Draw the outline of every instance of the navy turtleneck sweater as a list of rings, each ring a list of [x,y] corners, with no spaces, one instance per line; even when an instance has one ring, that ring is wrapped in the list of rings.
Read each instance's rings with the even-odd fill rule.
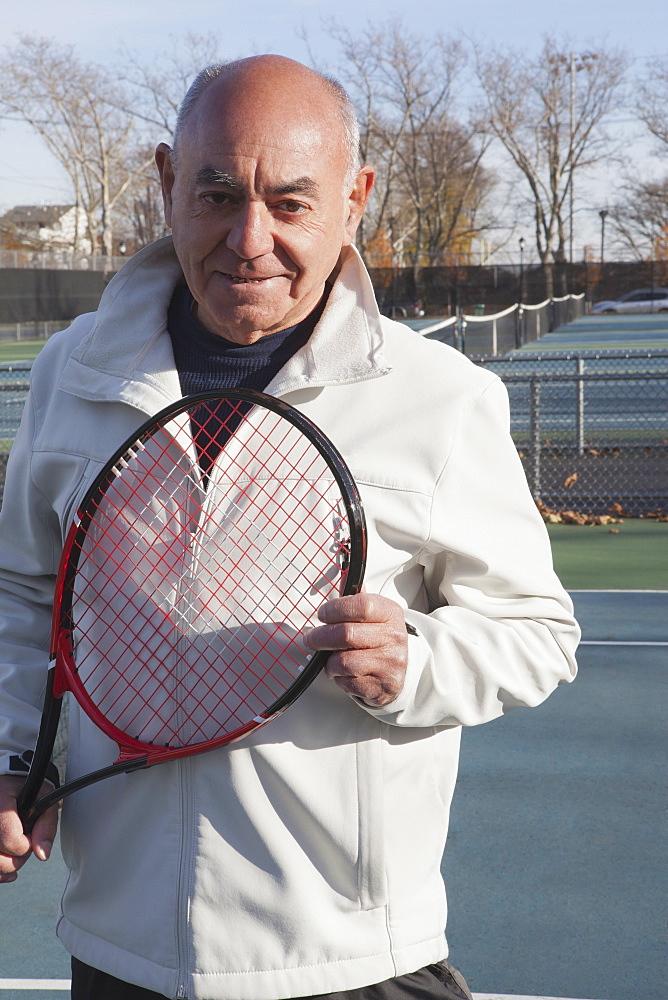
[[[314,311],[301,323],[281,331],[262,337],[252,345],[237,344],[206,330],[193,315],[193,297],[186,285],[179,285],[173,294],[168,313],[168,328],[172,342],[177,370],[184,396],[211,389],[235,388],[240,387],[263,390],[283,366],[308,340],[324,308],[325,297]]]
[[[187,396],[208,390],[232,388],[264,389],[289,359],[295,353],[307,342],[324,309],[326,294],[314,311],[299,324],[263,337],[249,345],[234,343],[205,329],[193,315],[193,296],[186,285],[179,285],[174,292],[168,311],[168,330],[171,338],[176,366],[183,395]],[[209,471],[217,455],[242,418],[248,407],[235,410],[228,404],[216,408],[215,413],[206,413],[206,430],[194,436],[200,455],[200,463],[205,473]]]

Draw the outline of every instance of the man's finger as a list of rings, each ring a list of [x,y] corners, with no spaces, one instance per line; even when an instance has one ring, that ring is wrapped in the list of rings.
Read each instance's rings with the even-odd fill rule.
[[[303,636],[304,642],[308,649],[315,651],[324,650],[354,650],[377,649],[387,642],[385,630],[379,634],[379,628],[385,629],[385,623],[363,623],[347,620],[337,624],[320,626],[306,632]]]
[[[16,878],[16,874],[29,858],[33,852],[39,860],[48,860],[56,834],[58,819],[58,807],[54,806],[40,816],[30,834],[26,835],[17,811],[16,800],[25,779],[11,776],[2,776],[0,780],[0,882],[13,882]],[[46,782],[42,787],[40,794],[46,794],[53,787]]]
[[[363,653],[352,651],[337,652],[332,653],[325,668],[326,674],[346,693],[376,707],[380,707],[393,701],[403,688],[405,676],[405,667],[399,663],[391,664],[385,663],[380,670],[378,664],[373,657],[366,660]]]
[[[377,594],[359,593],[359,594],[336,598],[326,602],[318,609],[318,619],[327,624],[332,624],[348,621],[356,622],[385,623],[392,621],[396,617],[403,619],[403,613],[400,607],[394,602]]]
[[[23,778],[4,776],[0,780],[0,882],[10,882],[15,880],[17,871],[23,865],[30,855],[31,844],[29,838],[25,834],[20,820],[16,810],[16,798],[24,782]]]

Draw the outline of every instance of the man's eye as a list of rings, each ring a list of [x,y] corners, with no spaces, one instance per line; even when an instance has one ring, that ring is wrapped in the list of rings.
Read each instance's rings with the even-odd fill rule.
[[[231,198],[226,193],[220,192],[208,192],[203,195],[203,199],[209,203],[219,205],[227,204]]]
[[[280,204],[279,208],[291,214],[298,214],[305,210],[305,206],[302,204],[295,201],[287,200]]]

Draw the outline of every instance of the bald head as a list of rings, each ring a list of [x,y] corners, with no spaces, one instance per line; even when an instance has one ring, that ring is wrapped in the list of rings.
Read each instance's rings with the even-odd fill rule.
[[[358,143],[345,123],[347,99],[337,85],[298,63],[280,56],[260,56],[205,70],[194,83],[181,108],[174,150],[162,142],[156,150],[167,223],[171,228],[174,248],[197,308],[198,321],[210,331],[236,343],[248,343],[301,322],[322,301],[325,286],[344,249],[352,244],[373,184],[373,168],[357,163]]]
[[[174,142],[172,158],[175,163],[196,106],[208,91],[215,90],[216,100],[225,103],[233,111],[235,104],[245,96],[252,96],[258,107],[280,101],[289,102],[294,114],[313,116],[322,124],[328,120],[339,127],[339,136],[346,162],[346,184],[354,178],[359,168],[359,126],[353,105],[341,84],[333,78],[319,73],[294,60],[278,55],[261,55],[225,63],[211,65],[200,72],[185,95],[178,112],[174,135]]]

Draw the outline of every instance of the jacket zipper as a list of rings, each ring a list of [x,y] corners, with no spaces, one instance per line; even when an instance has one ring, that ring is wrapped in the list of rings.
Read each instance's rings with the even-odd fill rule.
[[[188,977],[189,960],[189,925],[190,893],[192,866],[192,847],[194,840],[192,825],[194,821],[194,808],[192,778],[192,763],[189,756],[177,761],[180,773],[181,840],[179,858],[177,898],[177,939],[178,987],[176,997],[180,1000],[188,997],[188,988],[183,982]],[[189,577],[194,577],[196,572],[197,556],[191,539],[187,556],[188,567],[183,574],[184,581]],[[177,652],[186,651],[189,639],[185,635],[178,644]]]
[[[177,950],[178,985],[177,998],[188,998],[188,988],[182,983],[187,976],[189,946],[188,942],[189,932],[189,911],[192,851],[192,833],[191,826],[193,813],[190,758],[185,758],[176,762],[180,770],[181,808],[181,842],[178,863],[176,946]]]

